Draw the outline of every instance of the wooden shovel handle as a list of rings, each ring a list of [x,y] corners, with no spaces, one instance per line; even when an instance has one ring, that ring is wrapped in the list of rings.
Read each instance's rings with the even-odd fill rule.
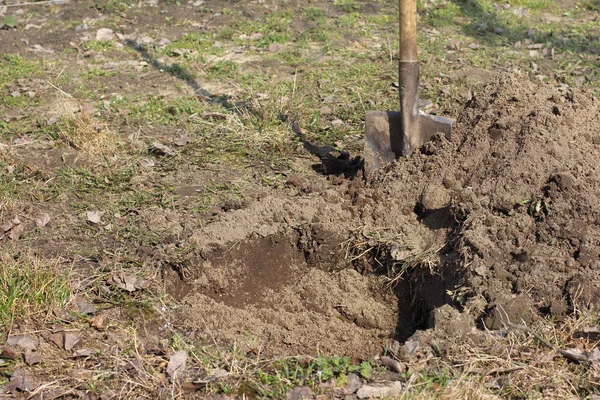
[[[417,43],[417,4],[416,0],[400,0],[400,13],[399,17],[400,31],[400,62],[418,62]]]

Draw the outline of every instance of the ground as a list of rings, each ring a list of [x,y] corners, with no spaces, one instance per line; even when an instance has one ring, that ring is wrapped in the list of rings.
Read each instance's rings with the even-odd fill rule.
[[[0,1],[0,324],[0,398],[321,398],[595,398],[599,380],[600,235],[598,206],[600,134],[598,1],[512,0],[429,1],[418,2],[422,100],[427,112],[455,119],[452,141],[438,135],[414,154],[367,176],[363,170],[364,115],[369,110],[398,110],[398,33],[396,0],[177,1],[23,2]]]

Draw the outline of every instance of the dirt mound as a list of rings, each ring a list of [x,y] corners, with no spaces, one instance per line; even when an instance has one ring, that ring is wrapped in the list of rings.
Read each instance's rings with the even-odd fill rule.
[[[439,138],[425,145],[421,152],[410,159],[402,160],[374,178],[363,216],[372,215],[374,222],[381,222],[417,253],[439,249],[433,268],[443,275],[445,282],[453,282],[452,296],[490,328],[500,328],[503,322],[529,321],[541,312],[559,317],[575,307],[598,306],[600,231],[598,227],[600,132],[600,102],[590,94],[573,89],[539,86],[518,77],[504,76],[486,86],[470,100],[457,119],[452,143]],[[411,207],[415,218],[431,230],[418,229],[412,224],[402,226]],[[379,218],[387,212],[387,219]]]
[[[600,237],[598,160],[600,155],[600,102],[587,93],[572,89],[537,85],[515,76],[504,76],[487,85],[468,102],[457,118],[452,143],[439,136],[409,159],[403,159],[367,179],[290,178],[285,195],[268,196],[240,210],[231,211],[196,232],[190,240],[198,249],[168,285],[183,303],[182,324],[197,327],[199,338],[277,354],[331,352],[370,357],[395,340],[404,340],[418,328],[434,327],[442,334],[465,331],[458,326],[443,330],[450,319],[469,328],[477,323],[495,329],[508,322],[528,322],[546,313],[559,317],[580,307],[595,307],[600,304],[599,253]],[[394,291],[383,285],[396,277]]]

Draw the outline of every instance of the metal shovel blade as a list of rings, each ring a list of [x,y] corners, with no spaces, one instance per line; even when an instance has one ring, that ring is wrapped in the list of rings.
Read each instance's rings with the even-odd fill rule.
[[[365,145],[365,173],[370,174],[385,164],[393,161],[401,156],[407,157],[438,133],[442,133],[450,140],[452,120],[445,118],[426,114],[418,108],[419,90],[419,64],[417,48],[417,0],[399,0],[400,49],[399,54],[399,92],[400,112],[380,111],[371,111],[366,114]]]
[[[366,174],[370,174],[384,165],[392,162],[401,156],[410,156],[414,151],[432,138],[436,133],[443,133],[447,139],[451,140],[452,119],[427,114],[419,109],[415,116],[410,117],[410,131],[403,130],[403,112],[389,111],[370,111],[366,113],[365,140],[365,156],[364,165]]]

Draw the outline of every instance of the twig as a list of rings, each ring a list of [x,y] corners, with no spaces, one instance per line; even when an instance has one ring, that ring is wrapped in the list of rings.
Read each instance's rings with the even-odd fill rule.
[[[58,4],[67,4],[69,0],[45,0],[47,1],[32,2],[13,4],[7,4],[3,6],[6,7],[16,7],[32,5],[39,5],[55,3]]]
[[[510,328],[515,329],[522,330],[532,335],[543,344],[549,348],[555,351],[566,359],[580,363],[584,363],[589,361],[589,358],[583,354],[579,354],[558,348],[543,338],[538,334],[527,326],[523,325],[514,324],[509,322],[507,325]]]
[[[475,374],[479,375],[484,374],[485,376],[494,375],[499,375],[506,374],[520,370],[524,368],[525,367],[520,366],[517,366],[513,367],[505,367],[507,368],[499,367],[493,368],[487,371],[483,369],[477,368],[470,369],[467,373],[471,374]]]
[[[74,97],[70,94],[64,91],[50,82],[48,80],[47,82],[48,84],[66,96],[70,98],[72,98]]]

